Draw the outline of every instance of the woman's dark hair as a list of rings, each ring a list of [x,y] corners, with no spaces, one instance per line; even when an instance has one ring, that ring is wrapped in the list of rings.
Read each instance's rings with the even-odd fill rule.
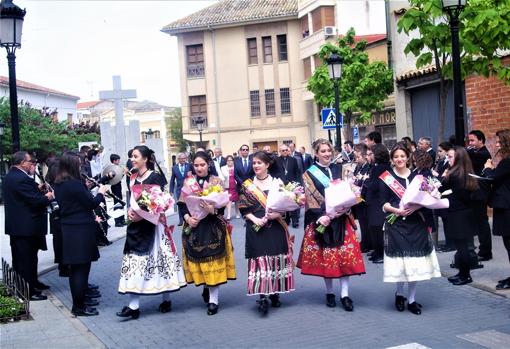
[[[379,143],[372,145],[371,148],[370,148],[373,154],[374,158],[374,162],[377,164],[389,164],[390,162],[390,158],[388,150],[383,144]]]
[[[410,157],[411,153],[407,147],[403,142],[398,142],[392,149],[390,152],[390,159],[392,159],[396,151],[401,150],[405,153],[408,158]]]
[[[467,152],[464,147],[458,146],[454,146],[453,149],[455,153],[454,156],[454,162],[453,166],[449,169],[446,175],[446,178],[457,178],[460,182],[461,187],[465,188],[471,191],[475,191],[479,188],[477,180],[468,175],[474,173],[474,172],[471,160]]]
[[[69,151],[67,151],[60,157],[58,165],[58,169],[55,180],[55,183],[61,183],[72,179],[81,180],[80,173],[80,159],[77,153]]]
[[[48,166],[48,170],[45,179],[51,186],[55,183],[59,169],[59,159],[55,158],[51,158],[53,159],[49,160],[47,166]]]
[[[362,156],[366,156],[368,149],[367,145],[363,143],[359,143],[354,146],[354,151],[360,153],[361,153]]]
[[[500,148],[497,153],[503,159],[510,157],[510,129],[504,129],[496,131],[496,136],[499,138]]]
[[[193,163],[195,160],[195,159],[199,158],[203,159],[209,166],[210,160],[211,162],[211,157],[204,151],[200,151],[195,153],[193,159]]]
[[[226,161],[230,160],[229,159],[233,161],[234,161],[234,157],[231,155],[227,155],[226,157]]]
[[[453,145],[449,142],[443,142],[438,145],[438,147],[439,147],[445,151],[447,152],[448,151],[451,149],[452,149]]]
[[[147,163],[146,165],[149,170],[154,170],[155,168],[155,164],[156,160],[155,158],[154,151],[144,145],[138,145],[133,148],[133,151],[138,150],[143,158],[147,159]]]
[[[267,164],[270,166],[275,162],[274,157],[273,158],[272,154],[269,154],[263,151],[257,151],[253,156],[254,159],[258,159]]]
[[[90,162],[93,158],[93,157],[97,155],[98,154],[98,150],[96,149],[91,149],[89,150],[88,150],[87,154],[87,158]]]
[[[416,169],[419,170],[430,168],[431,168],[433,164],[433,160],[431,155],[427,152],[421,149],[417,149],[412,155]]]

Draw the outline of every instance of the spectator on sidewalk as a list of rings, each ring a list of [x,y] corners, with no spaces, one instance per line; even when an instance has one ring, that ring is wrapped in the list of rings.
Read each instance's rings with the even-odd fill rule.
[[[123,198],[122,191],[122,183],[120,182],[114,185],[111,185],[111,192],[117,197],[114,197],[114,205],[117,204],[123,204],[117,199],[121,199]],[[120,156],[117,154],[111,154],[110,157],[110,161],[112,164],[120,166]],[[118,227],[122,227],[126,224],[124,215],[121,216],[116,218],[115,219],[115,226]],[[122,208],[116,208],[119,209],[124,210],[124,209],[123,205]]]
[[[37,273],[38,259],[38,249],[47,250],[45,236],[47,232],[47,207],[54,198],[53,191],[43,194],[34,180],[35,167],[36,161],[27,151],[17,151],[12,158],[12,167],[3,180],[3,189],[5,216],[5,233],[10,236],[10,242],[12,257],[12,267],[29,285],[29,292],[30,300],[35,301],[48,299],[40,290],[50,288],[38,281]]]

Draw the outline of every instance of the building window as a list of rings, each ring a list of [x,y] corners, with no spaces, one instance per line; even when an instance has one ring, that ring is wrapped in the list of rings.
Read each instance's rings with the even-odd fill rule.
[[[279,61],[286,61],[288,60],[287,49],[287,44],[286,35],[278,35],[277,38],[278,45],[278,49]]]
[[[200,96],[189,96],[190,104],[190,122],[191,128],[197,128],[197,117],[201,117],[205,118],[203,126],[207,126],[207,112],[206,95]]]
[[[271,63],[273,62],[272,49],[271,37],[262,37],[263,46],[264,58],[264,63]]]
[[[265,99],[266,115],[275,115],[275,104],[274,93],[274,89],[266,89],[265,92]]]
[[[203,45],[201,44],[199,45],[191,45],[186,47],[187,57],[187,76],[191,78],[196,77],[204,77],[204,64]]]
[[[247,38],[248,50],[248,58],[249,64],[258,64],[257,47],[257,43],[256,38],[249,38],[248,40]]]
[[[308,57],[304,59],[303,58],[304,76],[305,80],[308,80],[311,76],[312,75],[311,68],[311,61],[310,57]]]
[[[280,91],[280,99],[281,113],[284,114],[290,114],[291,112],[291,105],[290,92],[289,88],[281,88]]]
[[[252,117],[260,116],[260,98],[258,89],[253,91],[250,91],[250,113]]]
[[[301,18],[301,25],[302,37],[305,38],[309,36],[310,34],[309,30],[308,15],[305,15],[305,16]]]
[[[314,33],[321,30],[326,26],[335,26],[335,6],[321,6],[312,11],[312,25]]]

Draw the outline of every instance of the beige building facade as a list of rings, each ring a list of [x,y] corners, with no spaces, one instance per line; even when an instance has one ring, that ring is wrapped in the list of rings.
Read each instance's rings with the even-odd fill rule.
[[[211,148],[220,146],[225,154],[236,152],[243,143],[251,147],[269,145],[276,151],[280,144],[294,142],[298,146],[304,146],[309,150],[314,139],[329,135],[322,128],[319,111],[313,100],[313,96],[306,88],[308,79],[319,64],[317,53],[326,40],[334,40],[338,34],[336,30],[327,36],[327,27],[336,27],[336,0],[315,0],[299,1],[295,0],[253,1],[224,0],[164,27],[162,31],[178,38],[178,46],[184,138],[198,146],[201,134],[204,146]],[[386,60],[385,38],[380,38],[370,49],[374,59]]]

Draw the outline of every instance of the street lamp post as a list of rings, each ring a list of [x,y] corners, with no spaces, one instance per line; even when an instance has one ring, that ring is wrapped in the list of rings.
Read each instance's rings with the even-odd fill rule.
[[[332,53],[327,60],[329,77],[333,80],[334,86],[335,98],[334,105],[335,103],[336,125],[336,146],[337,150],[341,152],[341,128],[342,126],[341,121],[340,110],[339,103],[340,105],[339,89],[339,85],[342,74],[342,69],[343,57],[335,53]]]
[[[6,48],[8,61],[9,73],[10,106],[11,116],[12,144],[12,151],[13,153],[20,150],[19,120],[18,115],[17,90],[16,83],[15,60],[15,53],[16,49],[21,47],[21,38],[23,21],[26,11],[13,4],[11,0],[4,0],[0,7],[0,46]]]
[[[152,139],[154,134],[154,132],[150,127],[146,133],[146,139]]]
[[[461,89],[461,64],[459,38],[459,17],[466,3],[466,0],[442,0],[443,10],[448,14],[452,40],[452,53],[453,75],[454,101],[455,129],[455,136],[456,144],[460,146],[465,146],[464,111]]]
[[[2,189],[3,185],[4,171],[3,150],[3,139],[5,127],[4,123],[0,122],[0,203],[3,202],[3,191]]]
[[[199,141],[200,147],[203,147],[202,140],[202,134],[204,126],[205,118],[206,117],[201,116],[197,116],[196,118],[195,116],[195,123],[199,132]]]

